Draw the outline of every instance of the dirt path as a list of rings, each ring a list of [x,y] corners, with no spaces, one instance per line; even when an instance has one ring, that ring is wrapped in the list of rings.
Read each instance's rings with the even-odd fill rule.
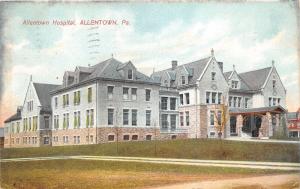
[[[244,161],[239,161],[217,160],[209,160],[187,159],[165,158],[159,158],[137,157],[132,157],[110,156],[54,156],[52,157],[45,157],[23,158],[0,159],[0,162],[28,161],[54,160],[55,159],[69,159],[88,160],[109,161],[132,162],[150,163],[161,164],[185,165],[200,166],[223,167],[240,168],[263,169],[283,170],[287,170],[300,171],[300,163],[278,162],[266,162]]]
[[[152,189],[300,189],[300,173],[298,174],[273,175],[271,176],[263,176],[247,178],[229,179],[223,180],[207,181],[188,183],[171,185],[163,187],[159,187],[151,188]]]

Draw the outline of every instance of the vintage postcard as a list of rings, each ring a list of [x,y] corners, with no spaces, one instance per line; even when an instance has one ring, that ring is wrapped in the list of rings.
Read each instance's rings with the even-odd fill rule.
[[[268,188],[293,189],[300,188],[300,101],[299,90],[300,20],[299,1],[285,1],[105,1],[26,1],[0,1],[0,162],[0,188],[45,189],[87,188],[116,189],[146,188],[151,189],[229,189]]]

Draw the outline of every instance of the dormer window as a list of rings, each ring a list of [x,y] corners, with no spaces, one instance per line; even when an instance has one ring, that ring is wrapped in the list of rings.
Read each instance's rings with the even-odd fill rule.
[[[128,72],[128,79],[133,79],[133,73],[132,69],[129,69]]]
[[[211,80],[214,81],[215,81],[216,77],[215,79],[216,73],[217,72],[212,72],[211,75]]]
[[[185,77],[186,76],[181,76],[181,83],[182,85],[186,84]]]
[[[236,89],[238,88],[238,81],[231,81],[231,88]]]

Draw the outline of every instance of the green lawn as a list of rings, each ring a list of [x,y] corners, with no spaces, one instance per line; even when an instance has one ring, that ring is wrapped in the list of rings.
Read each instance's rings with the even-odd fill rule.
[[[274,143],[243,142],[239,141],[216,140],[208,139],[189,139],[187,140],[155,141],[133,142],[124,142],[118,144],[118,151],[116,143],[111,143],[92,145],[65,146],[57,147],[24,148],[12,149],[2,149],[1,154],[2,158],[25,157],[49,156],[66,155],[98,155],[121,156],[157,157],[174,158],[204,159],[229,160],[269,161],[290,162],[300,162],[300,144]]]
[[[45,188],[68,188],[72,189],[89,188],[103,188],[107,189],[114,188],[137,188],[153,186],[159,186],[167,184],[176,183],[197,181],[244,177],[271,174],[290,173],[286,171],[262,170],[231,168],[205,167],[174,165],[154,164],[127,162],[97,161],[79,160],[49,160],[45,161],[11,162],[1,163],[1,186],[8,189],[11,188],[40,189]]]

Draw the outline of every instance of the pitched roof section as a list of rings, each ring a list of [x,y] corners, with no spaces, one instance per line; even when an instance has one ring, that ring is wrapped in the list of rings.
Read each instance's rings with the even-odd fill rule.
[[[4,123],[8,123],[12,121],[21,120],[21,111],[17,110],[17,113],[16,113],[8,118],[8,119],[5,120]]]
[[[52,91],[58,87],[59,85],[48,84],[40,83],[33,83],[34,86],[40,102],[42,106],[42,107],[46,108],[51,107],[51,100],[50,91]]]
[[[228,81],[230,76],[232,73],[232,71],[228,71],[230,72],[225,72],[223,73],[226,80]]]
[[[238,74],[243,80],[251,90],[260,90],[263,86],[269,74],[271,69],[272,69],[271,67],[267,67],[262,69],[251,71]]]
[[[157,81],[160,81],[161,78],[165,72],[172,73],[172,76],[170,73],[171,78],[174,77],[179,77],[179,71],[183,70],[184,69],[187,71],[189,76],[191,77],[189,81],[189,84],[195,84],[197,80],[203,72],[208,62],[211,58],[211,56],[192,62],[188,63],[178,66],[173,70],[171,68],[164,70],[159,71],[152,74],[151,77]],[[178,85],[174,83],[174,86]]]
[[[88,73],[84,75],[83,74],[83,78],[80,78],[79,82],[70,84],[68,87],[79,85],[84,82],[87,82],[91,80],[99,78],[117,80],[124,80],[125,78],[126,77],[122,75],[122,69],[124,69],[128,64],[132,64],[130,61],[125,63],[123,63],[113,58],[111,58],[92,66],[88,67],[82,67],[78,66],[77,69],[81,72]],[[136,78],[133,80],[129,80],[132,82],[142,82],[152,84],[158,84],[156,81],[142,73],[138,71],[136,71]],[[60,85],[55,91],[51,91],[53,92],[66,88],[62,85]]]

